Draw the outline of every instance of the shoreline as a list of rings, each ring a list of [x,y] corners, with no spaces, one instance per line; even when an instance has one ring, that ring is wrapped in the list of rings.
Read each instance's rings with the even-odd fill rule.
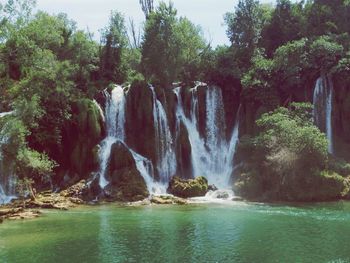
[[[349,200],[342,199],[326,201],[302,202],[285,202],[281,201],[269,202],[250,201],[239,197],[235,197],[230,199],[212,199],[204,197],[188,198],[182,198],[171,195],[153,195],[143,200],[137,201],[115,201],[110,200],[92,201],[85,201],[79,198],[73,197],[66,197],[59,193],[51,193],[45,192],[39,194],[35,200],[30,199],[20,200],[14,200],[7,204],[0,204],[0,224],[9,221],[25,220],[38,218],[46,211],[52,210],[61,211],[67,211],[73,209],[84,207],[96,207],[106,205],[118,205],[121,207],[136,207],[156,205],[156,206],[183,205],[197,205],[212,204],[225,205],[232,204],[236,202],[244,203],[257,204],[269,206],[286,206],[295,207],[307,205],[314,205],[328,203],[345,202]]]

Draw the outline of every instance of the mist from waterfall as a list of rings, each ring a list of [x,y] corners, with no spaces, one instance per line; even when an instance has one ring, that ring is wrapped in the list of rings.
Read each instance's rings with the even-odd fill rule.
[[[193,170],[195,176],[205,176],[208,180],[210,184],[213,184],[220,188],[230,188],[230,180],[233,169],[233,160],[238,140],[239,126],[239,116],[237,116],[233,131],[229,140],[226,139],[226,133],[225,114],[221,89],[214,87],[206,87],[206,106],[205,137],[201,136],[198,123],[199,113],[198,86],[191,90],[191,104],[189,118],[185,114],[184,107],[180,92],[180,88],[173,89],[178,101],[177,110],[177,122],[183,122],[188,132],[192,151],[191,152]],[[178,123],[175,127],[179,127]]]
[[[332,125],[333,100],[333,84],[331,78],[326,76],[321,76],[323,77],[318,78],[314,89],[313,100],[313,107],[314,105],[313,114],[314,122],[317,127],[323,132],[325,132],[328,140],[328,153],[334,154],[333,130]]]

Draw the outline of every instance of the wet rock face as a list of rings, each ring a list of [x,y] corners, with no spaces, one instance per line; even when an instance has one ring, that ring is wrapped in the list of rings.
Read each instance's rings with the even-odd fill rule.
[[[206,85],[202,85],[204,86],[197,86],[197,88],[191,87],[186,87],[182,88],[180,93],[182,97],[185,115],[189,118],[191,115],[192,107],[195,100],[197,103],[197,109],[196,114],[198,122],[198,126],[200,135],[203,137],[205,136],[206,128],[206,92],[208,88]]]
[[[157,98],[161,103],[162,104],[167,116],[168,122],[169,127],[172,134],[175,134],[176,120],[176,115],[177,99],[175,93],[174,93],[172,88],[165,88],[155,87],[155,90]]]
[[[205,196],[208,190],[208,182],[206,178],[201,176],[194,179],[185,180],[178,177],[173,177],[169,183],[168,192],[176,196],[178,196],[184,198],[196,197],[201,196]]]
[[[236,79],[232,79],[227,83],[221,83],[223,84],[218,83],[221,87],[225,112],[226,124],[227,129],[226,130],[226,135],[228,139],[234,126],[235,120],[240,103],[240,95],[242,87],[241,86],[240,80]]]
[[[156,162],[156,153],[154,145],[156,145],[156,140],[155,135],[153,113],[153,95],[151,90],[146,82],[141,81],[137,81],[132,84],[127,94],[126,101],[126,123],[125,127],[126,131],[126,142],[130,147],[143,156],[149,159],[154,163]]]
[[[191,144],[190,144],[188,132],[183,122],[180,122],[179,132],[178,137],[176,141],[176,145],[177,167],[177,174],[181,175],[181,179],[182,178],[188,179],[193,178],[193,172],[191,154]]]
[[[337,156],[342,158],[350,162],[350,155],[349,151],[350,143],[350,121],[349,123],[350,115],[350,78],[340,75],[335,75],[332,79],[334,86],[333,110],[332,115],[332,125],[333,131],[335,152]]]
[[[204,137],[206,132],[206,109],[207,111],[206,102],[206,94],[208,87],[206,86],[200,86],[197,88],[198,104],[198,121],[199,131],[202,137]]]
[[[136,201],[141,200],[148,197],[149,195],[146,184],[143,178],[140,173],[137,169],[135,161],[130,151],[123,142],[118,141],[112,146],[111,150],[111,154],[107,170],[107,178],[109,179],[110,183],[105,190],[106,195],[112,199],[124,201]]]

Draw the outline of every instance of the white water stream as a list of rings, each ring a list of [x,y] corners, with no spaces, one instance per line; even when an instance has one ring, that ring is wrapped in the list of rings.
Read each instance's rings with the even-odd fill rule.
[[[318,126],[321,131],[325,132],[328,140],[328,152],[334,155],[334,148],[333,135],[332,122],[333,100],[333,84],[331,79],[327,76],[323,76],[317,79],[314,91],[313,98],[313,103],[314,109],[313,114],[315,125]]]

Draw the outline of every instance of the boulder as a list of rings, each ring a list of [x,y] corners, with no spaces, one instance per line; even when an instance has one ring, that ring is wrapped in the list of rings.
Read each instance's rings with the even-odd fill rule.
[[[123,142],[119,141],[118,141],[112,145],[111,150],[110,161],[109,159],[108,169],[111,175],[114,171],[116,171],[120,170],[124,168],[136,169],[136,165],[135,161],[131,152],[128,148]],[[112,183],[118,178],[113,178],[113,176],[111,177]]]
[[[166,195],[162,196],[152,196],[152,198],[150,200],[151,203],[163,205],[168,204],[177,204],[182,205],[187,204],[187,203],[186,199],[181,198],[169,195]]]
[[[206,178],[201,176],[194,179],[190,179],[186,180],[179,177],[173,177],[169,183],[168,192],[176,196],[186,198],[202,196],[205,196],[208,190],[208,182]]]
[[[219,189],[213,184],[208,186],[208,191],[216,191]]]
[[[123,142],[119,141],[112,145],[110,158],[107,170],[107,177],[111,183],[106,187],[105,192],[109,198],[122,201],[138,201],[148,197],[149,195],[145,181],[137,169],[135,161],[131,152]]]

